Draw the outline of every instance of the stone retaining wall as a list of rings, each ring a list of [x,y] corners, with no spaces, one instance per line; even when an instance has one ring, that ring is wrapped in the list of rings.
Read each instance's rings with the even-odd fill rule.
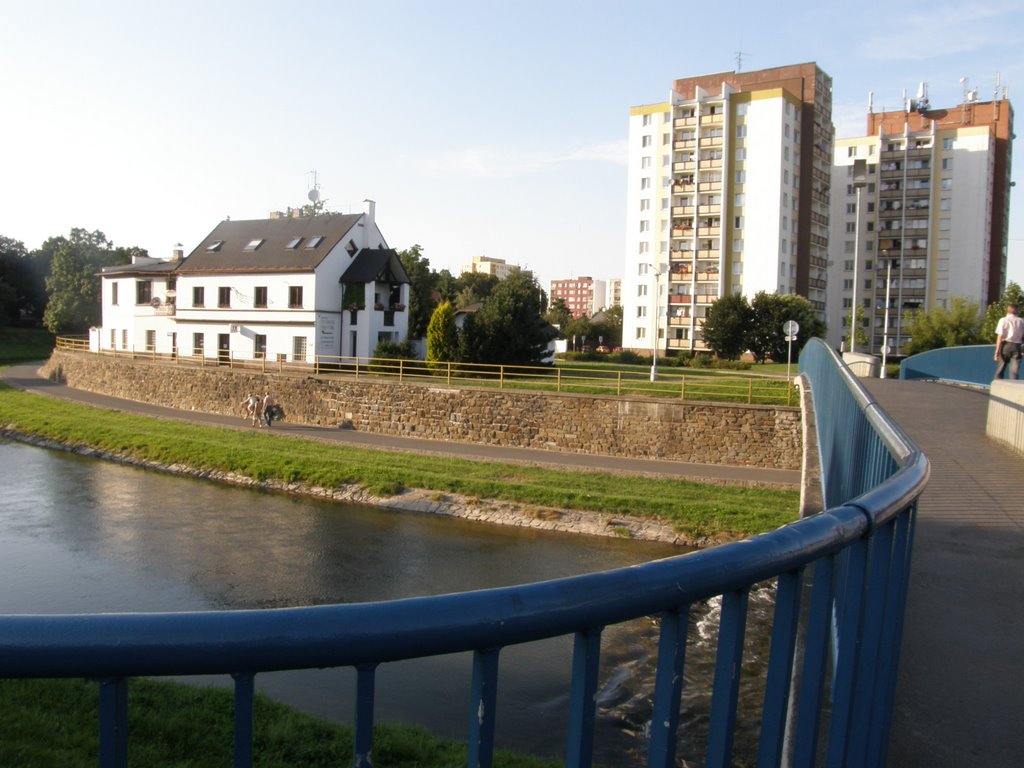
[[[43,369],[46,375],[78,389],[181,409],[223,414],[242,414],[239,404],[249,392],[262,393],[269,389],[285,407],[289,421],[324,426],[333,426],[391,435],[643,458],[788,469],[801,469],[801,413],[795,407],[697,403],[655,398],[578,395],[424,385],[340,374],[302,377],[210,366],[201,368],[83,352],[56,351]]]

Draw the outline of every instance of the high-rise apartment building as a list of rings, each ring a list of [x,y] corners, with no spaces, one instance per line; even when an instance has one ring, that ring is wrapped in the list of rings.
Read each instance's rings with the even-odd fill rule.
[[[622,290],[624,347],[664,355],[706,350],[700,330],[709,304],[734,291],[751,297],[759,291],[800,294],[808,298],[824,318],[826,303],[830,170],[832,159],[831,78],[812,62],[752,72],[728,72],[676,80],[666,102],[635,107],[630,111],[627,207],[627,243]]]
[[[606,281],[596,280],[588,276],[581,276],[576,278],[551,281],[549,301],[561,298],[574,318],[589,317],[609,305],[605,304],[606,297]]]
[[[924,87],[904,111],[867,114],[867,136],[836,140],[832,176],[832,210],[833,232],[830,253],[828,339],[831,344],[851,349],[850,327],[856,303],[864,340],[854,339],[854,351],[879,354],[886,340],[892,353],[901,355],[908,340],[908,313],[948,305],[953,298],[965,297],[983,306],[998,299],[1004,287],[1006,269],[1013,113],[1005,97],[988,102],[977,102],[976,92],[967,92],[960,106],[931,109]]]
[[[506,278],[512,270],[517,268],[516,265],[507,263],[502,259],[483,256],[473,256],[470,264],[461,266],[460,274],[471,273],[480,273],[495,276],[501,279]]]

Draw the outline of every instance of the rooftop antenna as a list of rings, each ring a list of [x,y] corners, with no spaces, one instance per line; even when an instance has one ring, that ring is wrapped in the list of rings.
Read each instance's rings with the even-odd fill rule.
[[[308,198],[314,205],[320,201],[320,197],[319,186],[317,180],[317,172],[315,169],[309,172],[313,178],[313,184],[307,195]]]
[[[868,96],[867,106],[869,114],[873,114],[873,91],[869,91]]]
[[[962,97],[964,103],[970,101],[969,81],[966,76],[962,76],[959,80],[962,88]]]
[[[995,84],[993,96],[994,100],[998,100],[999,96],[1001,77],[1000,72],[997,70],[995,74]]]
[[[736,72],[740,72],[742,69],[742,65],[743,57],[746,53],[741,50],[735,51],[736,67]]]

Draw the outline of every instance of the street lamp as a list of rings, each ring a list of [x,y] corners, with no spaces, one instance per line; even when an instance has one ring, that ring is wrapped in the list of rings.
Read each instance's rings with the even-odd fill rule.
[[[888,336],[889,328],[890,304],[891,274],[891,261],[888,257],[888,251],[883,249],[883,256],[887,263],[886,272],[885,307],[884,316],[882,348],[881,352],[882,358],[880,377],[887,378],[886,368],[889,345],[889,340]]]
[[[857,291],[859,259],[859,236],[860,230],[861,196],[862,188],[867,185],[866,174],[866,159],[855,159],[853,167],[853,185],[856,191],[855,212],[854,264],[853,277],[853,288],[850,331],[850,353],[855,352],[856,343]]]
[[[654,285],[654,292],[655,296],[654,301],[653,328],[651,347],[652,347],[652,363],[650,373],[650,381],[655,383],[657,376],[657,352],[659,324],[660,277],[664,272],[664,268],[660,266],[656,266],[650,263],[646,263],[646,266],[653,271]]]

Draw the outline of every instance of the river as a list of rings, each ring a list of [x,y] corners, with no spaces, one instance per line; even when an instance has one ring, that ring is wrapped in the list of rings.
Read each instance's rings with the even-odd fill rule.
[[[280,607],[384,600],[524,583],[608,569],[678,554],[672,545],[509,528],[434,516],[267,493],[176,477],[0,439],[0,463],[6,474],[0,523],[0,613],[148,612]],[[553,757],[563,754],[572,637],[504,649],[502,653],[496,741],[499,747]],[[604,634],[597,756],[614,765],[642,746],[658,627],[652,619],[607,628]],[[440,735],[464,739],[468,717],[469,657],[466,653],[381,666],[377,674],[376,719],[417,723]],[[354,671],[336,669],[258,675],[257,690],[318,716],[352,724]],[[688,651],[687,695],[692,703],[701,697],[713,662],[715,604],[700,609],[691,633],[698,654]],[[767,613],[770,599],[754,597],[755,613]],[[227,677],[188,681],[228,685]]]

